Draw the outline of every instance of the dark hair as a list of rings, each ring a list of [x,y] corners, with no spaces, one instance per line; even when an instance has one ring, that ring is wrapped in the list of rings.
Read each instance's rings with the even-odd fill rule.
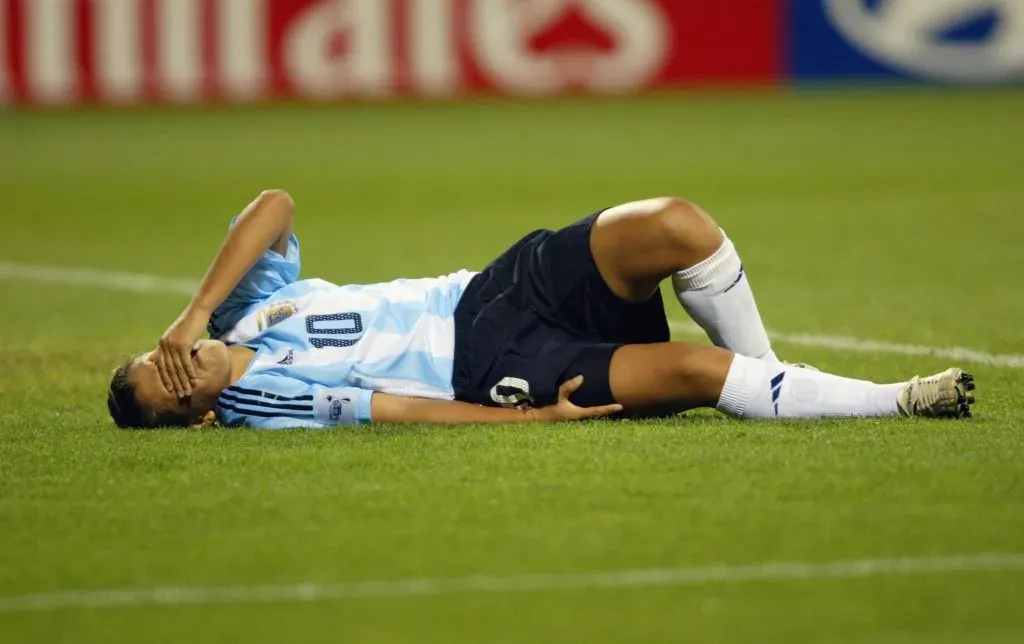
[[[115,369],[111,380],[107,402],[110,415],[119,428],[126,429],[138,429],[162,427],[188,427],[187,419],[181,415],[171,412],[160,412],[147,408],[140,404],[136,396],[136,388],[129,378],[130,371],[138,356],[132,356]]]

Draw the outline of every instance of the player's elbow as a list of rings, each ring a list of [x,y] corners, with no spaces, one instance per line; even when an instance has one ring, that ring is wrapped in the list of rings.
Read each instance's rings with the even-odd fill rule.
[[[276,222],[280,232],[280,237],[284,244],[283,248],[287,249],[287,240],[292,233],[295,209],[295,202],[287,191],[280,189],[263,190],[257,200],[261,210],[269,218]]]
[[[280,189],[268,189],[261,192],[258,200],[265,203],[273,203],[289,213],[293,213],[295,208],[295,203],[291,196],[286,190]]]

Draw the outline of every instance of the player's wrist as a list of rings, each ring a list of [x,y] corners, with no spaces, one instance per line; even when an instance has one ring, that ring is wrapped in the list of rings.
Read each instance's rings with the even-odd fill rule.
[[[531,408],[524,410],[524,413],[528,421],[533,422],[548,422],[553,420],[549,407],[537,408]]]
[[[215,308],[208,303],[201,300],[193,300],[188,306],[185,311],[185,317],[196,319],[200,319],[205,322],[209,320]]]

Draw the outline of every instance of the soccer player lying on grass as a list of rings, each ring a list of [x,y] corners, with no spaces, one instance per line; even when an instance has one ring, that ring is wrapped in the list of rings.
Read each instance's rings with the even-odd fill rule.
[[[317,279],[299,281],[299,244],[293,232],[293,200],[283,191],[265,191],[237,217],[192,301],[164,334],[155,350],[133,358],[115,371],[108,396],[109,411],[119,427],[221,425],[263,428],[318,427],[371,422],[499,423],[585,419],[609,415],[660,416],[697,407],[714,407],[735,418],[794,418],[902,416],[969,417],[974,378],[959,369],[895,384],[875,384],[783,364],[774,355],[736,248],[706,212],[686,201],[668,198],[630,203],[606,210],[558,231],[538,230],[520,240],[480,273],[462,271],[434,279],[398,280],[384,284],[339,286]],[[717,346],[672,342],[658,285],[669,278],[681,304]]]

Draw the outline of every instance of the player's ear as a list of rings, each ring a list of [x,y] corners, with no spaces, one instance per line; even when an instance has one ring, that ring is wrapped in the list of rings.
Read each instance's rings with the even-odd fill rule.
[[[217,422],[216,414],[212,409],[203,415],[197,422],[192,425],[192,428],[210,428],[215,426]]]

